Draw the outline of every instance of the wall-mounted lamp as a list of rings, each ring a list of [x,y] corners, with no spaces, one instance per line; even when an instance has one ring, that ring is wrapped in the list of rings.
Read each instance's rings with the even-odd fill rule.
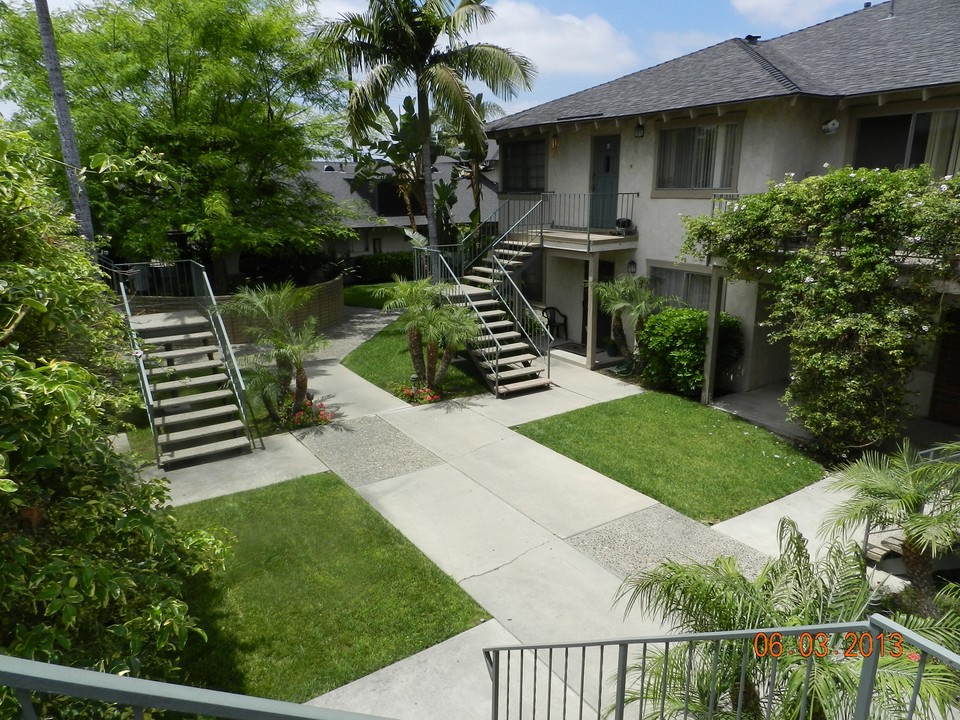
[[[637,271],[637,264],[635,260],[630,260],[627,265],[627,270],[630,275],[635,275]]]
[[[550,141],[551,155],[555,158],[558,156],[560,139],[558,134],[555,133],[551,136]]]
[[[840,125],[839,121],[835,119],[831,119],[823,124],[821,127],[822,134],[831,135],[836,133]]]
[[[644,137],[645,133],[645,128],[642,123],[638,123],[635,127],[634,132],[634,136],[639,139]]]

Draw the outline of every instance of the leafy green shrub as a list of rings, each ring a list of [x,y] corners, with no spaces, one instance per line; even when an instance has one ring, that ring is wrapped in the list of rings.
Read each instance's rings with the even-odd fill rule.
[[[75,235],[75,225],[42,175],[45,161],[27,135],[0,130],[0,315],[0,653],[157,679],[180,679],[179,655],[188,639],[199,642],[201,633],[184,600],[184,580],[221,562],[223,547],[207,531],[184,532],[165,508],[168,496],[162,479],[140,479],[131,463],[113,450],[107,438],[128,404],[116,381],[123,373],[119,350],[126,343],[121,321],[113,308],[114,299],[90,257],[88,244]],[[38,700],[40,717],[83,717],[66,709],[61,698]],[[10,689],[0,689],[0,717],[9,717],[16,707]],[[103,711],[86,717],[106,717]]]
[[[404,278],[411,278],[413,267],[413,252],[391,252],[366,255],[361,255],[351,258],[353,265],[353,276],[350,281],[354,284],[368,284],[390,282],[394,275]]]
[[[638,355],[642,365],[641,376],[644,382],[652,387],[687,395],[698,394],[703,384],[703,370],[706,354],[707,328],[707,315],[705,311],[687,308],[667,308],[650,318],[638,336],[637,345]],[[743,353],[743,341],[738,318],[722,312],[720,325],[717,372],[722,373],[730,369]]]

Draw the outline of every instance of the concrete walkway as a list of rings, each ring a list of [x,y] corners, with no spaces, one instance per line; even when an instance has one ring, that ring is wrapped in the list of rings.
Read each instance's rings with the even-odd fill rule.
[[[484,646],[590,640],[661,633],[661,624],[636,612],[626,618],[615,600],[620,583],[628,575],[669,559],[709,561],[721,555],[735,555],[747,570],[756,570],[775,549],[776,509],[739,524],[734,519],[711,529],[512,431],[511,426],[640,392],[636,386],[563,362],[553,361],[553,389],[502,400],[484,396],[412,408],[346,370],[338,360],[387,321],[375,311],[354,311],[349,321],[363,329],[358,335],[345,328],[326,352],[316,356],[309,366],[311,391],[336,408],[338,419],[333,425],[266,439],[266,452],[168,473],[174,502],[189,502],[329,469],[344,479],[487,610],[493,619],[448,641],[316,699],[309,704],[411,720],[489,718],[490,682],[480,653]],[[819,505],[805,501],[785,509],[803,515],[819,515]]]

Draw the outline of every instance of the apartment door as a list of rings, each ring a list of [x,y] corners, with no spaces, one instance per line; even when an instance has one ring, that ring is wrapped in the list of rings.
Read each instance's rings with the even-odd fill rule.
[[[617,216],[617,195],[619,188],[619,160],[620,136],[615,135],[595,137],[593,141],[593,156],[591,182],[590,224],[591,228],[615,228]]]

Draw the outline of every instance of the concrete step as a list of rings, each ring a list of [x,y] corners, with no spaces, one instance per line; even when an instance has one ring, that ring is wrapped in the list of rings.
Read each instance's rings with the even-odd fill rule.
[[[528,350],[530,346],[524,342],[522,343],[513,343],[501,346],[500,348],[501,356],[517,351]],[[495,355],[497,351],[497,347],[494,345],[480,347],[475,349],[475,352],[485,355]],[[501,364],[505,362],[501,357]]]
[[[484,317],[485,323],[482,327],[487,330],[495,332],[507,328],[512,328],[514,324],[512,320],[491,320]]]
[[[168,360],[200,355],[206,355],[210,356],[219,353],[219,347],[216,345],[203,345],[186,348],[181,348],[174,350],[152,351],[146,351],[147,359],[160,360]]]
[[[473,340],[472,342],[476,344],[482,343],[484,344],[493,343],[495,340],[505,346],[512,341],[515,341],[522,337],[521,333],[517,331],[509,331],[507,332],[499,332],[492,334],[482,334]],[[509,326],[513,326],[511,322]]]
[[[168,427],[203,422],[238,414],[238,409],[235,404],[225,404],[220,406],[194,411],[176,412],[164,415],[156,419],[156,425],[159,432],[166,432]]]
[[[227,382],[228,376],[223,373],[218,373],[206,375],[182,377],[175,380],[156,383],[152,384],[152,389],[154,393],[167,392],[202,387],[210,385],[219,385]]]
[[[193,429],[162,433],[158,434],[158,440],[161,445],[174,444],[179,442],[190,441],[235,432],[243,432],[244,426],[242,420],[230,420],[230,421],[207,425]]]
[[[497,387],[497,395],[503,395],[515,392],[550,386],[553,382],[548,378],[538,378],[533,380],[522,381],[514,383],[502,384]]]
[[[499,367],[506,367],[522,363],[531,362],[540,358],[540,356],[530,353],[526,353],[499,359]],[[497,367],[497,362],[493,360],[481,360],[480,365],[485,368],[493,368]]]
[[[233,400],[235,394],[230,390],[218,390],[210,392],[199,393],[177,397],[163,399],[154,401],[154,408],[157,410],[166,410],[187,405]]]
[[[498,378],[501,380],[508,379],[513,379],[521,377],[538,376],[546,369],[542,367],[538,367],[530,366],[528,367],[498,371],[486,374],[485,377],[492,382]]]
[[[156,336],[143,339],[143,344],[155,346],[162,345],[172,345],[178,343],[212,340],[214,337],[213,331],[202,331],[203,332],[180,333],[182,334]]]
[[[482,318],[489,321],[497,319],[506,316],[506,312],[503,310],[489,310],[478,312],[478,315]]]
[[[174,374],[188,373],[221,368],[224,364],[219,360],[206,360],[202,361],[170,365],[164,365],[147,369],[147,373],[148,377],[159,377],[168,376]]]
[[[466,275],[461,278],[462,281],[467,281],[472,284],[478,286],[490,286],[493,282],[493,278],[488,276],[486,277],[475,275]]]
[[[209,319],[203,314],[197,311],[181,311],[183,312],[154,313],[130,316],[130,327],[142,336],[149,335],[175,334],[189,328],[200,327],[205,327],[209,325]]]
[[[162,453],[160,457],[160,465],[165,466],[169,464],[189,461],[209,456],[235,451],[243,450],[250,451],[250,444],[246,437],[241,437]]]

